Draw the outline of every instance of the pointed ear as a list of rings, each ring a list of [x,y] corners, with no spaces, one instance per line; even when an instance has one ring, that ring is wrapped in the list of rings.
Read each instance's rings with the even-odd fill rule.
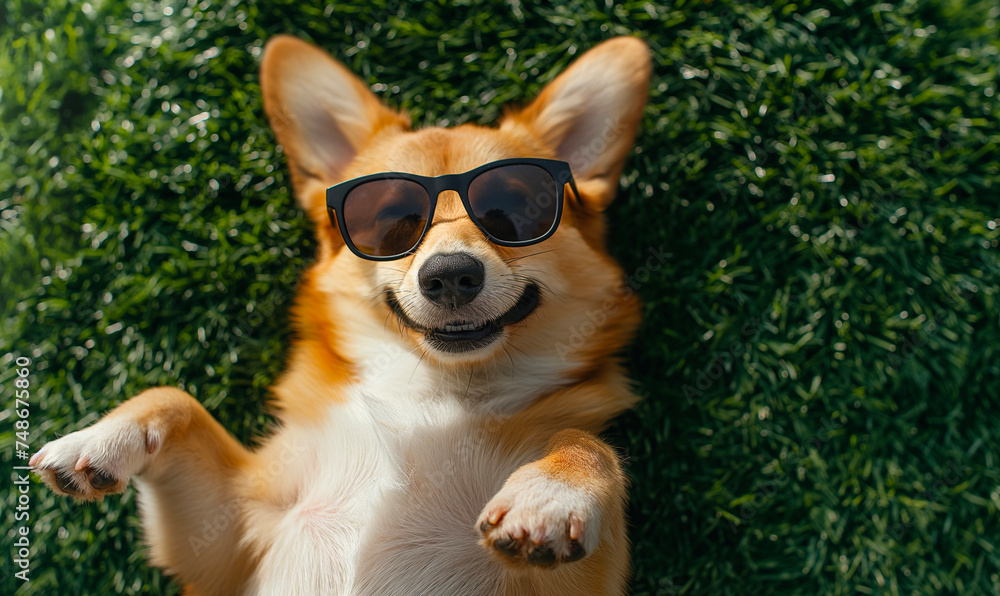
[[[278,141],[285,148],[297,197],[304,208],[317,225],[329,224],[325,201],[325,189],[343,180],[343,171],[375,134],[387,128],[406,129],[409,125],[409,118],[384,106],[369,90],[361,80],[319,48],[293,37],[281,35],[273,38],[266,45],[261,66],[261,83],[265,110]]]
[[[651,66],[648,47],[641,40],[631,37],[619,37],[600,44],[587,52],[545,88],[541,94],[527,108],[504,121],[503,127],[526,127],[552,150],[556,158],[569,163],[587,211],[602,212],[614,197],[625,158],[630,150],[646,103]]]

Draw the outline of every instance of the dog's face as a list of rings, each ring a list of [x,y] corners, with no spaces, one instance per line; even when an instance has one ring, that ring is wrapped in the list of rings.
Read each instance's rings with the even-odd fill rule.
[[[635,299],[621,287],[621,270],[605,253],[603,211],[612,199],[644,106],[650,67],[646,45],[633,38],[612,39],[587,53],[552,83],[527,109],[508,115],[497,129],[465,125],[453,129],[431,128],[411,131],[408,118],[382,105],[356,77],[322,51],[297,39],[281,36],[268,43],[261,71],[266,111],[289,160],[297,197],[316,225],[320,248],[317,264],[308,278],[325,298],[313,301],[307,308],[320,310],[336,324],[339,342],[387,334],[422,352],[422,357],[440,366],[516,358],[552,358],[556,350],[567,371],[590,367],[627,341],[638,320]],[[562,218],[552,237],[530,246],[502,247],[491,241],[470,216],[456,191],[441,192],[429,226],[415,251],[392,261],[364,260],[349,249],[327,209],[326,188],[370,173],[401,172],[431,176],[463,173],[499,160],[526,157],[560,160],[570,164],[578,195],[565,185]]]

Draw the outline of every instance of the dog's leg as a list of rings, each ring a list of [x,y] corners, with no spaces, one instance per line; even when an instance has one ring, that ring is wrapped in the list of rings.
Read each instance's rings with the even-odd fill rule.
[[[174,388],[154,388],[137,395],[110,412],[96,424],[46,444],[30,461],[46,484],[58,493],[86,501],[124,491],[131,478],[137,479],[140,506],[152,564],[164,567],[199,593],[235,593],[250,572],[251,563],[240,546],[240,479],[253,456],[231,437],[191,395]]]
[[[506,481],[501,489],[484,508],[476,524],[484,546],[507,564],[524,567],[558,567],[587,557],[601,559],[588,567],[602,567],[608,582],[623,581],[628,571],[628,549],[624,520],[624,508],[626,497],[626,480],[615,452],[594,436],[580,430],[563,430],[550,440],[544,457],[519,468]]]

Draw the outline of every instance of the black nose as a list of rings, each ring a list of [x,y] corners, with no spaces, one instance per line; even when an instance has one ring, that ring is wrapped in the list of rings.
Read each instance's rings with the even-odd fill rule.
[[[485,276],[484,266],[480,261],[465,253],[441,254],[432,256],[422,265],[418,273],[418,280],[421,291],[428,300],[440,306],[454,308],[471,302],[482,289]]]

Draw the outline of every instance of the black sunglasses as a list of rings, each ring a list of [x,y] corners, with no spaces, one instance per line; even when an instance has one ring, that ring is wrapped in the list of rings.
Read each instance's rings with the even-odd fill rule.
[[[439,194],[446,190],[457,191],[471,219],[494,244],[507,247],[527,246],[545,240],[555,232],[561,217],[565,185],[569,183],[575,195],[579,196],[568,164],[561,161],[531,158],[514,158],[489,163],[464,173],[431,177],[405,173],[379,173],[349,180],[327,188],[327,205],[331,219],[339,228],[348,247],[359,257],[379,261],[398,259],[414,252],[430,227]]]

